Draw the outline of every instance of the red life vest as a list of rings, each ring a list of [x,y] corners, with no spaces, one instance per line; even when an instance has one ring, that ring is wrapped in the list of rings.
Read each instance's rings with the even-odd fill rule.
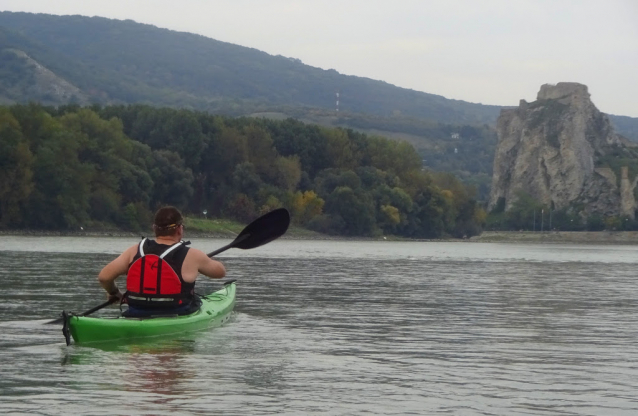
[[[188,249],[182,241],[168,247],[158,244],[154,241],[145,238],[140,242],[138,252],[129,267],[126,286],[127,291],[125,295],[126,301],[130,306],[159,308],[166,307],[175,307],[189,303],[194,298],[194,283],[186,283],[181,276],[181,268]]]

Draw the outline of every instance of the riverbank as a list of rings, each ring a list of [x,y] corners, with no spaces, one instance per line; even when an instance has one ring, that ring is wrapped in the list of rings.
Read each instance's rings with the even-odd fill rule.
[[[153,236],[153,230],[133,232],[118,230],[58,230],[54,231],[50,230],[0,230],[0,236],[19,236],[42,237],[118,237],[139,238],[143,236],[149,237]],[[242,228],[238,230],[228,229],[220,229],[209,231],[191,229],[187,229],[185,235],[185,239],[192,238],[209,238],[234,239],[238,235]],[[291,227],[282,238],[288,239],[307,240],[315,240],[348,239],[345,237],[331,236],[295,227]]]
[[[516,231],[484,231],[481,235],[470,238],[469,241],[474,242],[507,243],[536,243],[565,244],[638,244],[638,231],[558,231],[544,232]]]
[[[590,232],[586,231],[578,232],[556,231],[549,232],[509,231],[485,231],[480,235],[465,239],[444,238],[440,239],[410,239],[396,236],[366,237],[358,237],[336,236],[323,234],[292,226],[281,239],[308,240],[340,240],[363,241],[377,240],[398,241],[462,242],[504,243],[547,244],[612,244],[627,245],[638,244],[638,231],[608,231]],[[67,231],[25,230],[0,230],[0,235],[22,236],[97,237],[120,237],[139,238],[143,236],[152,236],[152,232],[130,232],[118,230],[87,230]],[[210,231],[194,230],[187,230],[186,238],[209,238],[234,239],[239,233],[231,229]]]

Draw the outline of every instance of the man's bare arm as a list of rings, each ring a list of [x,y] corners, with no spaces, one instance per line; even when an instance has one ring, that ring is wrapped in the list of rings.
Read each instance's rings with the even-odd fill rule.
[[[211,278],[223,278],[226,274],[226,270],[224,266],[220,261],[214,260],[210,258],[203,252],[196,249],[192,249],[188,252],[192,251],[197,265],[198,265],[198,272],[202,274]]]
[[[116,278],[127,273],[131,261],[134,256],[138,246],[136,245],[129,248],[102,269],[98,276],[98,280],[101,286],[110,294],[116,293],[117,289],[115,282]]]

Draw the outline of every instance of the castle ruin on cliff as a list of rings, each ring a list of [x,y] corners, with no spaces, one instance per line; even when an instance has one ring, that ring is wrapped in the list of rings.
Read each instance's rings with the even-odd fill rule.
[[[623,161],[638,159],[638,153],[632,144],[615,133],[607,116],[599,111],[592,102],[586,85],[565,82],[554,85],[546,84],[542,86],[535,101],[530,103],[522,99],[518,108],[502,110],[497,123],[498,142],[495,157],[491,192],[488,209],[492,209],[503,200],[507,211],[515,201],[517,193],[522,190],[544,205],[557,209],[574,209],[584,216],[593,215],[635,217],[636,204],[634,193],[638,176],[631,180],[627,166],[622,166]]]

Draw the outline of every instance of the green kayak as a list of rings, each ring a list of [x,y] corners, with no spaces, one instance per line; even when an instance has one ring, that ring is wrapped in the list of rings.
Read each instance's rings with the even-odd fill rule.
[[[189,315],[162,317],[134,318],[121,317],[109,318],[99,318],[67,314],[63,331],[69,343],[69,334],[77,344],[81,344],[99,342],[136,340],[151,337],[177,335],[188,332],[199,331],[214,326],[219,326],[228,321],[234,308],[236,287],[234,283],[229,283],[219,290],[201,298],[202,304],[198,311]]]

